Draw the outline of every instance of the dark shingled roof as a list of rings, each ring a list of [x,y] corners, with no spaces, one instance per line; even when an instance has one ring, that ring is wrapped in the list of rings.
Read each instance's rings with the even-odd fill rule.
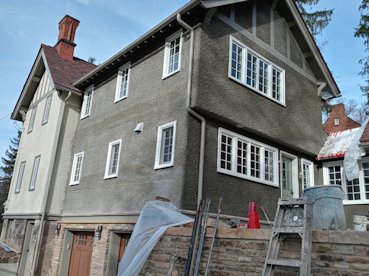
[[[360,142],[365,143],[365,142],[369,142],[369,123],[368,123],[365,128],[360,140]]]
[[[67,90],[80,91],[72,84],[76,81],[83,76],[88,73],[96,67],[96,65],[85,61],[78,58],[74,57],[72,61],[66,60],[62,58],[58,55],[57,50],[53,47],[42,44],[41,47],[44,51],[47,62],[52,79],[56,87],[63,90]]]

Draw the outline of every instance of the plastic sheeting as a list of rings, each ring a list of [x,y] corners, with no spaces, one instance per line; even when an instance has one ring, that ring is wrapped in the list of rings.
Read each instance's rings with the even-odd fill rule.
[[[142,210],[134,229],[122,259],[119,265],[117,276],[131,276],[138,275],[146,261],[152,250],[161,237],[169,227],[177,226],[191,222],[193,219],[179,212],[174,204],[170,202],[155,201],[151,201],[146,203]]]
[[[359,168],[358,163],[357,161],[361,159],[362,154],[366,152],[359,146],[360,138],[361,138],[364,131],[369,120],[369,116],[362,125],[359,130],[356,134],[351,143],[345,155],[344,160],[344,165],[346,177],[348,181],[350,181],[354,179],[359,177]]]

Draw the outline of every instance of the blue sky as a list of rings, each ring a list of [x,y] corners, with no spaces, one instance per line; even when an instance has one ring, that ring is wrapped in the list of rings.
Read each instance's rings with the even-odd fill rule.
[[[75,55],[81,58],[86,59],[91,56],[96,58],[96,63],[102,63],[128,44],[143,34],[186,3],[188,0],[141,0],[137,1],[127,0],[40,0],[36,1],[22,0],[12,1],[0,0],[0,35],[1,39],[0,48],[0,156],[3,156],[11,138],[16,136],[17,128],[21,127],[21,123],[16,123],[8,118],[13,109],[36,56],[41,43],[53,46],[56,42],[58,33],[58,23],[66,13],[82,21],[78,27],[75,41],[77,45]],[[353,37],[354,29],[359,21],[358,7],[361,1],[357,0],[343,1],[321,0],[319,7],[335,9],[332,21],[318,40],[328,40],[322,52],[343,94],[346,98],[363,101],[359,87],[364,81],[358,74],[361,68],[357,61],[365,54],[362,40]]]

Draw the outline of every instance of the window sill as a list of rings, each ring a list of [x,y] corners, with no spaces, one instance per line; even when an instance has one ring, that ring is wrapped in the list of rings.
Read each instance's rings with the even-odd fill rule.
[[[115,99],[114,103],[117,103],[127,98],[128,96],[129,95],[125,96],[121,98]]]
[[[175,165],[172,163],[168,163],[170,164],[164,164],[158,165],[160,164],[155,165],[153,169],[156,170],[167,168],[172,167]]]
[[[90,116],[90,114],[86,115],[80,118],[82,120]]]
[[[220,173],[236,177],[238,178],[247,180],[262,184],[274,187],[279,188],[279,184],[277,183],[267,182],[269,181],[258,179],[259,178],[250,177],[240,174],[239,174],[225,170],[217,168],[217,172]]]
[[[343,200],[343,205],[369,205],[369,200]]]
[[[175,71],[174,71],[169,74],[167,74],[162,76],[162,80],[163,80],[172,76],[178,73],[179,71],[180,73],[180,69],[179,69]]]
[[[72,186],[79,185],[79,182],[73,182],[68,184],[70,185],[68,186]]]
[[[106,176],[108,175],[104,176],[104,180],[115,178],[119,177],[118,176],[118,174],[114,174],[116,175],[112,175]]]

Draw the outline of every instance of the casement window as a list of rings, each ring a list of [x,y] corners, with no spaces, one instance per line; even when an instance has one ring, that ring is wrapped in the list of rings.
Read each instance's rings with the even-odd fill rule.
[[[70,181],[69,185],[74,185],[79,184],[82,170],[83,159],[84,157],[84,152],[80,152],[76,154],[75,153],[73,160],[72,170],[71,172]]]
[[[52,95],[53,94],[49,95],[46,99],[44,111],[42,120],[42,124],[46,124],[48,121],[49,116],[51,107],[52,99]]]
[[[337,161],[325,163],[323,167],[324,185],[340,185],[345,193],[347,198],[344,200],[344,204],[369,204],[369,159],[362,159],[359,163],[359,178],[353,179],[352,181],[348,181],[346,178],[342,161]]]
[[[36,106],[32,109],[31,113],[28,127],[28,131],[27,132],[29,133],[33,131],[34,124],[35,122],[35,118],[37,110],[37,106]]]
[[[166,39],[164,53],[163,79],[179,71],[181,66],[181,57],[182,31],[180,30],[171,36]]]
[[[285,106],[285,71],[269,61],[246,46],[231,36],[230,39],[229,68],[229,78],[230,78],[248,87],[264,96],[269,98]]]
[[[105,174],[104,178],[106,179],[116,177],[118,176],[119,164],[121,147],[122,139],[120,139],[109,143],[107,159],[106,163]]]
[[[155,164],[154,169],[159,169],[167,167],[173,166],[174,162],[175,147],[176,127],[176,121],[174,121],[158,127],[157,139],[156,152]]]
[[[129,83],[130,69],[130,65],[124,65],[124,66],[120,68],[118,72],[116,89],[115,98],[115,102],[117,102],[127,97],[128,95]]]
[[[218,137],[218,154],[217,171],[223,173],[247,179],[269,185],[278,186],[278,150],[275,148],[227,130],[219,128]]]
[[[35,190],[35,188],[37,177],[38,172],[40,163],[40,160],[41,156],[39,155],[35,157],[32,170],[31,178],[29,188],[30,192],[31,191]]]
[[[301,167],[302,185],[302,190],[307,188],[310,187],[314,186],[314,167],[313,162],[309,161],[305,159],[301,159]]]
[[[21,188],[24,174],[25,169],[26,161],[22,161],[19,167],[19,168],[17,180],[15,189],[15,193],[19,193]]]
[[[280,171],[281,193],[281,198],[299,198],[298,173],[298,158],[294,155],[281,151],[280,162]]]
[[[81,119],[82,119],[89,116],[91,111],[92,102],[93,94],[93,86],[90,86],[90,87],[86,89],[85,93],[84,93],[82,106],[81,113]]]

